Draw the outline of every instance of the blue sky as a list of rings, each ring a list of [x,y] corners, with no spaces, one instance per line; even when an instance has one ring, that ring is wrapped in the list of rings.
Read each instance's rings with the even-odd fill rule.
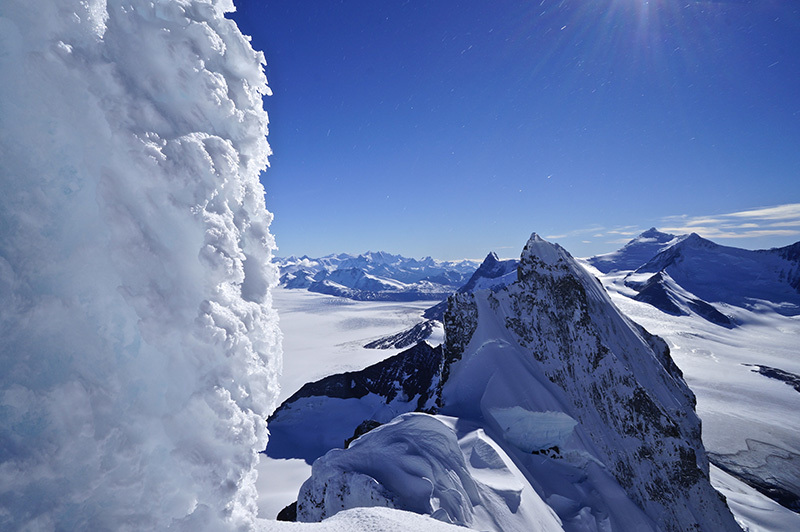
[[[267,58],[267,75],[274,95],[264,99],[270,118],[271,167],[263,177],[280,255],[384,250],[415,257],[478,258],[493,250],[502,256],[516,256],[533,231],[562,244],[576,257],[611,251],[651,225],[676,232],[695,231],[722,244],[761,249],[800,241],[800,3],[784,1],[600,0],[522,1],[238,0],[235,20]]]

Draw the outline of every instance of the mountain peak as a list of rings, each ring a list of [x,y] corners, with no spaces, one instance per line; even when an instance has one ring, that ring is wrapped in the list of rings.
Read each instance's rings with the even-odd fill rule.
[[[473,274],[466,284],[459,288],[458,292],[467,293],[480,289],[489,289],[494,290],[511,282],[515,279],[514,273],[517,267],[517,261],[512,259],[504,260],[500,260],[495,252],[490,252],[479,267]]]
[[[702,237],[698,234],[694,232],[688,234],[682,242],[686,243],[695,244],[713,244],[713,242]]]
[[[665,249],[676,242],[676,236],[672,234],[661,232],[656,227],[652,227],[628,242],[620,249],[614,252],[596,256],[587,261],[602,272],[607,273],[613,271],[634,270],[643,265]]]
[[[708,464],[700,437],[700,422],[693,410],[694,397],[670,356],[667,344],[627,319],[616,308],[595,278],[562,248],[533,234],[521,254],[517,281],[495,292],[478,292],[451,297],[445,317],[444,368],[442,372],[441,413],[477,419],[503,428],[504,448],[532,468],[528,471],[535,477],[541,462],[527,462],[528,455],[554,454],[548,475],[564,464],[560,456],[579,456],[602,463],[628,497],[624,508],[617,505],[621,499],[597,501],[577,501],[579,505],[602,507],[610,514],[627,515],[638,520],[631,530],[736,530],[735,521],[708,482]],[[589,492],[609,478],[584,469]],[[566,529],[576,527],[570,516],[561,515]],[[644,514],[630,512],[638,506]],[[550,476],[537,477],[545,483]]]
[[[675,235],[659,231],[656,227],[652,227],[647,230],[643,232],[634,239],[634,241],[638,240],[647,239],[655,239],[659,241],[668,241],[676,237]]]
[[[541,262],[549,266],[554,266],[560,261],[570,257],[566,251],[558,245],[547,241],[534,232],[526,244],[521,255],[521,262],[525,263],[535,259],[534,262]]]

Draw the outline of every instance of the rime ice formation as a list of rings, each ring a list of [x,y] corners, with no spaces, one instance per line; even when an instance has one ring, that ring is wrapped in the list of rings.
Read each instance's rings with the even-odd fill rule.
[[[256,515],[255,465],[268,437],[264,418],[274,405],[280,361],[280,336],[269,293],[278,273],[270,263],[273,244],[259,173],[268,164],[267,119],[260,99],[268,90],[262,67],[264,59],[223,13],[234,10],[230,0],[4,0],[0,5],[0,170],[3,188],[0,203],[0,437],[0,528],[85,530],[178,528],[221,530],[252,526]]]

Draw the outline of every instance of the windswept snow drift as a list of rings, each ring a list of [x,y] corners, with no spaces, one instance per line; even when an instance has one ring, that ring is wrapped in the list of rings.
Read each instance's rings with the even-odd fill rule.
[[[280,359],[280,339],[269,291],[278,274],[270,263],[273,244],[259,173],[267,165],[267,118],[260,99],[268,90],[262,67],[264,60],[223,13],[234,10],[230,0],[3,0],[0,6],[0,151],[3,192],[0,201],[0,433],[0,528],[86,530],[187,528],[220,530],[252,524],[256,515],[255,465],[268,437],[264,418],[274,405]]]
[[[346,450],[333,450],[314,463],[312,477],[301,486],[298,502],[298,520],[315,522],[326,518],[340,511],[358,507],[387,507],[427,514],[439,520],[479,530],[528,531],[557,531],[562,529],[558,518],[526,481],[524,475],[505,452],[476,425],[467,426],[456,418],[439,418],[425,414],[411,413],[404,415],[358,439]]]

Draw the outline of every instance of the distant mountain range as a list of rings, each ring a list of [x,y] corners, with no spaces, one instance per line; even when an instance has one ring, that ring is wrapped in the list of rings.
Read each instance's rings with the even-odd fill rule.
[[[466,282],[478,267],[479,262],[473,260],[441,261],[426,257],[420,260],[382,252],[368,252],[360,255],[338,254],[319,258],[301,257],[276,258],[274,262],[280,267],[280,284],[289,289],[305,289],[314,292],[360,300],[397,301],[430,300],[443,299]]]
[[[745,308],[767,307],[780,314],[791,316],[800,314],[800,242],[781,248],[754,251],[719,245],[696,234],[673,235],[651,228],[630,241],[617,251],[589,258],[585,261],[605,275],[619,276],[624,284],[634,292],[629,297],[649,304],[671,315],[696,315],[719,326],[731,328],[737,325],[726,306]],[[483,289],[498,290],[516,280],[518,260],[502,260],[492,251],[479,266],[475,260],[440,261],[427,257],[420,260],[382,252],[369,252],[361,255],[338,254],[314,259],[306,256],[274,259],[281,271],[281,285],[288,289],[299,289],[357,300],[393,301],[444,300],[424,312],[425,321],[407,330],[369,342],[369,348],[403,348],[430,337],[434,329],[439,328],[447,305],[446,297],[454,293],[470,293]]]

